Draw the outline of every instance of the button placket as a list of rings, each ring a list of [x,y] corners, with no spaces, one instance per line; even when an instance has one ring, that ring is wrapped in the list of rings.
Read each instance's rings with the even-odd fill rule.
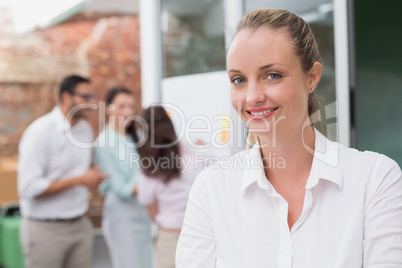
[[[299,228],[306,219],[308,215],[312,208],[313,204],[313,196],[311,190],[312,189],[306,189],[305,198],[304,202],[303,207],[302,213],[299,218],[296,222],[292,228],[290,232],[292,234]]]
[[[280,205],[279,211],[280,215],[280,241],[278,261],[278,267],[283,268],[291,268],[293,255],[292,248],[292,244],[291,235],[289,231],[288,222],[287,220],[288,216],[288,203],[283,197],[278,194]]]

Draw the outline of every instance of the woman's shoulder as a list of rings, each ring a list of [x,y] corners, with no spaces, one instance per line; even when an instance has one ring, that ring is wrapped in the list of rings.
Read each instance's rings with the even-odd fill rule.
[[[259,173],[262,172],[263,168],[260,154],[258,149],[252,148],[250,149],[241,151],[236,153],[231,156],[211,157],[209,159],[208,166],[201,171],[199,176],[207,180],[212,180],[215,184],[219,181],[223,183],[236,183],[236,181],[241,182],[243,177],[254,174],[255,172]]]
[[[250,149],[236,153],[232,156],[211,158],[210,164],[199,173],[193,185],[190,196],[208,196],[218,202],[221,198],[225,199],[236,198],[240,197],[243,191],[250,185],[260,179],[263,178],[264,174],[261,157],[256,154],[260,150]]]
[[[370,170],[378,167],[387,168],[396,168],[400,170],[398,163],[396,161],[385,155],[377,152],[365,150],[363,151],[353,148],[344,147],[340,145],[339,148],[339,157],[343,165],[351,168],[368,169]]]
[[[331,141],[316,131],[317,135],[314,154],[314,158],[318,164],[318,162],[322,162],[321,167],[331,167],[335,169],[342,170],[342,174],[359,174],[361,178],[375,173],[377,168],[388,169],[397,169],[400,171],[398,164],[393,160],[387,156],[373,151],[364,151],[344,146],[337,142]]]
[[[98,135],[95,141],[96,143],[96,147],[97,149],[102,148],[116,148],[118,143],[119,143],[125,140],[121,139],[120,138],[119,134],[109,126],[105,125],[101,132]]]
[[[391,189],[402,191],[402,173],[398,163],[386,155],[370,151],[362,151],[352,148],[340,146],[339,149],[339,164],[343,180],[343,187],[350,190],[352,192],[357,196],[358,195],[357,190],[364,192],[369,196],[373,196],[381,189],[385,189],[392,185]]]

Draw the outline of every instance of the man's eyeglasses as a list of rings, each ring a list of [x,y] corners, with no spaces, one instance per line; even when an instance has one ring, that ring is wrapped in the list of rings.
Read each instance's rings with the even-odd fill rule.
[[[74,95],[76,95],[82,98],[86,101],[96,100],[98,97],[98,95],[96,94],[84,94],[75,92]]]

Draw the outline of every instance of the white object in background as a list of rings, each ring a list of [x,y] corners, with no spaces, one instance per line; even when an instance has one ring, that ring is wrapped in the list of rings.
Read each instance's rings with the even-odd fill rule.
[[[161,0],[140,0],[140,31],[141,53],[141,67],[142,107],[147,107],[151,104],[161,102],[161,91],[162,69],[163,63],[162,56],[161,23]]]

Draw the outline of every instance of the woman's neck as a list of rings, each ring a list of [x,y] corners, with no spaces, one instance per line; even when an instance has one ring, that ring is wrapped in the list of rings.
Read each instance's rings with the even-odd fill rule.
[[[120,124],[114,120],[110,120],[108,124],[110,128],[111,128],[117,132],[118,133],[124,136],[128,135],[127,134],[126,128],[124,126],[123,128],[121,124]]]
[[[262,146],[261,151],[267,179],[272,183],[273,182],[280,181],[289,183],[296,182],[305,183],[310,172],[314,156],[309,149],[314,150],[315,138],[315,134],[312,127],[306,127],[303,131],[303,133],[297,134],[289,132],[284,135],[279,135],[273,140],[267,140],[262,137],[258,138]]]

